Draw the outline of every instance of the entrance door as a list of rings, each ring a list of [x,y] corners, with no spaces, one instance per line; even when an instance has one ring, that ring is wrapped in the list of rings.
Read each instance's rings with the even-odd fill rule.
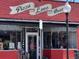
[[[39,50],[38,52],[39,48],[38,50],[39,46],[38,37],[38,33],[34,33],[26,32],[26,52],[30,53],[29,54],[29,59],[38,59],[39,57]]]

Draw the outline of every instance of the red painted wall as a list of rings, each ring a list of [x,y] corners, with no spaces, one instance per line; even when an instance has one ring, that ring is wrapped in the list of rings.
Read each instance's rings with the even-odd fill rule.
[[[66,59],[66,49],[60,49],[62,50],[58,49],[60,50],[56,49],[58,50],[51,49],[53,50],[44,50],[44,56],[48,57],[48,59]],[[69,59],[75,59],[75,57],[74,50],[69,50]],[[49,53],[49,51],[50,51],[50,52]]]
[[[51,59],[63,59],[63,50],[51,50]]]
[[[76,31],[77,35],[77,48],[79,51],[79,26],[77,29],[77,33]]]
[[[20,59],[20,56],[18,51],[16,50],[11,51],[7,50],[0,50],[0,59]]]
[[[75,55],[74,50],[69,50],[69,59],[75,59]],[[66,50],[63,50],[63,59],[67,59],[66,56]]]
[[[33,20],[39,20],[39,19],[53,21],[64,21],[65,19],[65,14],[64,13],[56,15],[57,16],[47,16],[47,12],[44,12],[40,14],[34,16],[30,15],[29,16],[29,11],[26,11],[13,15],[10,14],[11,11],[10,6],[15,6],[20,5],[24,3],[28,3],[29,1],[30,0],[0,0],[0,18],[10,18],[8,19],[12,18],[16,20],[16,19],[20,19]],[[79,3],[70,3],[72,7],[71,13],[70,13],[69,17],[69,21],[75,21],[73,22],[79,21],[79,11],[78,13],[79,9],[79,6],[78,8],[79,4]],[[65,5],[65,2],[57,2],[45,1],[41,1],[41,2],[34,0],[30,1],[30,2],[34,2],[35,3],[35,7],[38,7],[45,4],[51,4],[52,6],[52,8],[54,8],[58,7],[62,5]]]
[[[43,51],[43,53],[44,57],[48,57],[46,58],[51,59],[51,50],[46,49],[46,50]]]

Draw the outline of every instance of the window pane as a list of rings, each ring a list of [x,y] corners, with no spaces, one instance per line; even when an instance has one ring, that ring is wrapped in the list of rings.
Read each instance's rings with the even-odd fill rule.
[[[76,32],[69,32],[69,48],[76,48]]]
[[[44,32],[44,36],[43,34],[44,38],[44,48],[51,48],[51,32]]]
[[[59,36],[60,48],[66,48],[66,40],[67,42],[66,36],[66,32],[62,31],[60,31],[59,34]]]
[[[52,32],[52,48],[59,48],[59,37],[58,32]]]
[[[2,50],[4,50],[17,49],[18,48],[18,44],[19,46],[21,42],[21,34],[22,28],[20,26],[14,25],[0,25],[0,37],[1,41],[0,39],[1,43],[0,50],[2,48]],[[19,45],[18,43],[19,41]],[[1,47],[2,45],[3,47]]]
[[[2,41],[3,43],[3,48],[4,50],[17,49],[18,43],[19,42],[21,41],[21,32],[14,31],[16,32],[10,31],[6,31],[6,32],[5,34],[3,30],[3,34],[2,37],[0,33],[0,37],[4,40]],[[12,45],[12,46],[11,47],[11,45]]]
[[[44,38],[43,36],[44,40],[44,48],[48,48],[59,49],[63,48],[64,50],[67,46],[66,47],[67,43],[67,38],[66,33],[67,35],[66,31],[66,27],[64,26],[52,26],[54,27],[50,26],[49,28],[44,28],[45,33],[44,31]],[[69,30],[68,29],[69,33],[68,37],[70,38],[68,38],[69,48],[76,48],[76,39],[77,41],[76,35],[77,37],[76,32],[76,27],[70,27],[68,28]]]

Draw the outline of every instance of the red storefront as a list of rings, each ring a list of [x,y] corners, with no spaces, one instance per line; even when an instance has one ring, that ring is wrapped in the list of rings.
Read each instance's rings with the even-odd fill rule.
[[[43,56],[49,59],[66,59],[66,47],[67,49],[66,42],[66,25],[65,20],[66,22],[66,17],[65,13],[61,13],[54,16],[49,16],[47,15],[47,11],[54,8],[65,5],[66,2],[57,2],[53,1],[55,2],[47,1],[39,1],[31,0],[33,1],[21,0],[1,0],[0,3],[0,41],[1,45],[0,50],[0,59],[18,59],[22,58],[22,54],[25,58],[26,56],[24,55],[28,55],[29,59],[39,59],[40,52],[39,54],[40,44],[39,45],[40,40],[41,39],[39,39],[41,35],[40,36],[39,25],[39,20],[42,20],[43,22],[42,36],[43,36],[42,46],[43,50]],[[78,18],[79,20],[78,14],[79,16],[79,11],[78,13],[79,7],[78,9],[79,4],[77,3],[70,2],[69,4],[71,5],[72,9],[69,15],[69,57],[70,59],[74,59],[78,57],[78,55],[76,55],[76,51],[78,54],[79,46],[79,22]],[[32,8],[34,8],[32,7],[37,8],[33,10],[29,9]],[[34,14],[34,11],[35,11],[35,13],[37,14]],[[42,8],[45,7],[47,8]],[[35,10],[37,10],[36,12]],[[31,13],[32,11],[33,13]],[[25,5],[27,6],[24,6]]]

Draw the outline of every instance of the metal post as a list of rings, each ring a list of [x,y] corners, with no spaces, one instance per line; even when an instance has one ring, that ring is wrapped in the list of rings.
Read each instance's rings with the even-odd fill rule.
[[[69,59],[69,49],[68,38],[69,33],[68,30],[69,25],[68,22],[68,13],[66,13],[66,32],[67,44],[66,43],[67,47],[67,59]]]
[[[40,59],[44,58],[43,57],[43,52],[42,43],[43,45],[42,39],[43,41],[42,29],[40,29]]]
[[[40,59],[44,58],[43,57],[43,21],[41,20],[39,20],[39,24],[40,32]]]

